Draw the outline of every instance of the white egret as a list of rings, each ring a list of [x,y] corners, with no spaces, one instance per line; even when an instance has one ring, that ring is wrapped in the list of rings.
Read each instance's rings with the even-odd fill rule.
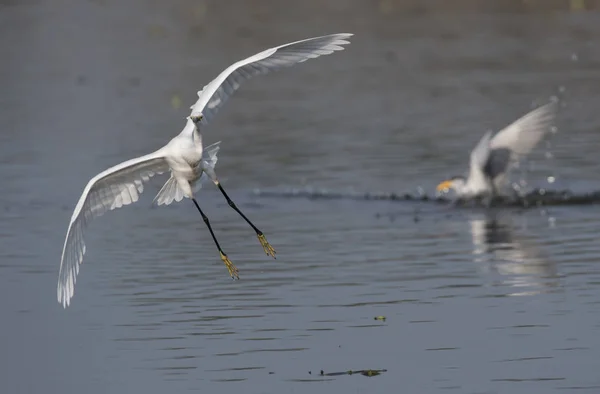
[[[488,131],[472,151],[470,155],[470,169],[467,177],[461,176],[455,176],[439,184],[436,189],[439,192],[453,189],[459,198],[466,198],[483,197],[490,198],[497,195],[506,188],[509,173],[519,159],[531,152],[546,133],[550,130],[553,123],[558,105],[556,102],[551,102],[530,112],[514,122],[493,136],[492,131]]]
[[[170,171],[170,177],[154,199],[156,205],[168,204],[187,198],[191,199],[200,213],[232,278],[239,279],[238,271],[219,244],[208,220],[193,195],[200,188],[202,179],[210,178],[224,196],[229,204],[254,230],[266,254],[275,257],[275,250],[267,241],[263,233],[246,217],[225,192],[214,171],[219,147],[218,143],[203,149],[200,127],[208,124],[227,100],[246,79],[341,50],[352,34],[342,33],[307,39],[268,49],[231,65],[198,92],[198,100],[191,107],[191,113],[183,130],[165,146],[150,154],[129,160],[108,169],[93,177],[86,186],[75,208],[69,224],[61,258],[57,290],[58,300],[64,307],[68,306],[73,295],[76,278],[86,250],[83,234],[85,228],[93,219],[108,211],[136,202],[143,190],[143,184],[155,175]]]

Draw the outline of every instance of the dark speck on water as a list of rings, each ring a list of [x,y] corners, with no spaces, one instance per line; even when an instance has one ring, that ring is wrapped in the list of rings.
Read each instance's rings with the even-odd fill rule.
[[[600,347],[600,175],[598,93],[600,89],[600,14],[595,1],[473,1],[359,0],[253,1],[180,0],[175,2],[98,0],[70,2],[0,1],[0,116],[3,125],[0,134],[0,308],[1,312],[0,377],[3,393],[302,393],[507,393],[598,392]],[[268,238],[279,254],[275,261],[264,254],[253,231],[230,209],[215,186],[206,183],[197,196],[224,249],[240,271],[240,280],[231,282],[200,216],[190,201],[151,210],[151,201],[166,177],[149,182],[139,203],[95,219],[86,233],[87,252],[71,306],[65,310],[55,300],[61,250],[72,210],[89,179],[108,167],[159,148],[180,132],[197,91],[231,63],[275,45],[335,32],[355,33],[347,50],[246,82],[203,132],[206,145],[222,140],[217,171],[228,193]],[[497,130],[552,96],[561,99],[557,128],[514,173],[513,182],[533,198],[488,207],[455,204],[434,194],[436,184],[467,169],[470,151],[488,129]],[[377,367],[389,369],[374,379],[347,377],[349,367]],[[305,374],[315,365],[329,372]]]

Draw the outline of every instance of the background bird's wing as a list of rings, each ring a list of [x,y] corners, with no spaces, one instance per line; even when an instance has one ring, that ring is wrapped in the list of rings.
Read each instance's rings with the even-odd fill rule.
[[[484,168],[484,172],[492,179],[499,177],[504,177],[507,173],[511,164],[515,161],[513,152],[506,148],[499,148],[495,149],[492,149],[490,153],[489,158]]]
[[[484,169],[490,155],[490,142],[492,134],[492,131],[487,131],[476,146],[472,151],[470,155],[470,165],[469,174],[467,179],[467,183],[470,188],[474,190],[485,190],[488,184],[488,180],[485,174]]]
[[[94,218],[102,215],[107,211],[131,204],[139,199],[139,195],[143,190],[143,182],[147,181],[154,175],[168,171],[169,167],[161,150],[153,153],[127,161],[106,170],[92,178],[86,186],[75,208],[68,228],[61,259],[57,291],[58,301],[65,307],[69,305],[70,300],[73,295],[76,278],[86,250],[83,235],[84,229]]]
[[[551,102],[532,111],[525,115],[497,133],[491,141],[491,149],[507,148],[517,155],[524,155],[530,152],[550,129],[553,123],[558,107],[558,102]]]
[[[485,172],[495,183],[497,188],[501,188],[506,183],[508,173],[518,162],[519,158],[531,152],[539,142],[550,129],[553,124],[558,106],[557,102],[551,102],[532,111],[525,115],[497,133],[490,141],[491,152],[485,167]]]
[[[264,74],[314,58],[345,49],[341,46],[349,43],[348,38],[354,34],[341,33],[303,40],[268,49],[231,65],[197,93],[199,97],[195,104],[191,106],[191,116],[203,115],[202,124],[208,124],[227,100],[239,87],[241,83],[257,75]]]
[[[492,131],[487,131],[484,135],[473,150],[470,155],[470,167],[471,171],[475,170],[482,171],[489,159],[491,152],[490,143],[492,136]]]

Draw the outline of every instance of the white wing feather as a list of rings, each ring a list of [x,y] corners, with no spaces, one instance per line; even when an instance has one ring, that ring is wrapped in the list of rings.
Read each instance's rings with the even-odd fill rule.
[[[497,133],[491,141],[490,145],[492,149],[506,148],[518,155],[525,155],[532,151],[545,134],[549,131],[553,123],[558,106],[558,102],[551,102],[534,110],[525,115]]]
[[[191,106],[191,116],[203,115],[202,124],[208,124],[227,100],[239,87],[241,83],[257,75],[264,74],[314,58],[345,49],[341,46],[349,43],[348,38],[354,35],[349,33],[341,33],[302,40],[268,49],[231,65],[197,93],[199,97],[195,104]]]
[[[492,135],[492,131],[486,132],[477,145],[472,151],[470,155],[470,169],[466,187],[473,191],[478,192],[481,190],[486,190],[488,185],[488,181],[484,172],[485,163],[486,163],[490,156],[490,140]]]
[[[470,155],[470,167],[472,172],[475,168],[476,169],[482,172],[489,158],[490,154],[490,143],[492,135],[492,131],[487,131],[472,151]]]
[[[102,172],[91,179],[86,186],[74,210],[67,232],[62,254],[57,290],[58,300],[64,307],[68,306],[73,295],[76,278],[86,250],[83,236],[84,228],[95,218],[102,215],[106,212],[136,202],[143,190],[143,183],[147,181],[154,175],[169,171],[162,149],[150,154],[129,160]]]
[[[218,159],[218,153],[220,149],[220,145],[221,141],[212,144],[204,148],[202,156],[202,167],[205,169],[214,169],[217,163]],[[201,175],[205,175],[204,173]]]

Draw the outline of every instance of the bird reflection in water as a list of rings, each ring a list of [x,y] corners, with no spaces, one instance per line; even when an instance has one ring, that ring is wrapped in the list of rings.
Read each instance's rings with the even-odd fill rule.
[[[555,291],[560,285],[555,263],[547,258],[536,244],[535,240],[521,236],[520,231],[513,225],[513,216],[491,211],[480,217],[469,220],[473,246],[473,257],[475,262],[481,265],[482,269],[487,272],[499,274],[501,278],[500,283],[494,285],[508,286],[515,289],[506,295],[517,296],[524,296]],[[523,216],[521,220],[527,220]]]

